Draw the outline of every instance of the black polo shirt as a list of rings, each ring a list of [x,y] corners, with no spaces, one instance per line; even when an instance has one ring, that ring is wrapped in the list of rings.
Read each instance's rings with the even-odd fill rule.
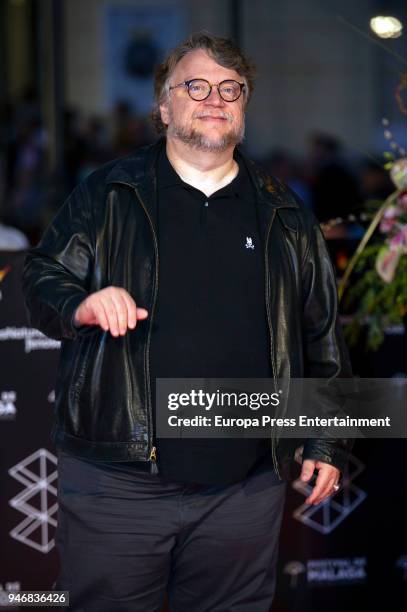
[[[252,183],[242,163],[234,180],[208,197],[203,192],[184,182],[172,167],[163,148],[157,162],[159,279],[157,300],[150,346],[150,364],[153,407],[155,411],[155,378],[272,378],[269,339],[265,306],[264,251],[261,245]],[[269,439],[178,439],[160,438],[156,440],[158,468],[163,478],[184,482],[226,485],[243,479],[251,469],[264,462],[268,465],[271,455]]]

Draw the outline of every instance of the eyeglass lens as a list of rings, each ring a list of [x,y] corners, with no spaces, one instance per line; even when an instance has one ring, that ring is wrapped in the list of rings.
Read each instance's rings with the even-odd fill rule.
[[[205,80],[196,79],[189,82],[188,91],[190,96],[196,101],[202,100],[209,96],[211,88],[210,84]],[[235,81],[232,80],[228,81],[224,81],[217,87],[222,98],[226,101],[234,101],[240,96],[241,90],[240,84]]]

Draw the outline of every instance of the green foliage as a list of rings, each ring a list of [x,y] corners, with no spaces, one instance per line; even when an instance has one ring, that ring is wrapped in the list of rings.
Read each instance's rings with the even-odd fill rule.
[[[366,348],[370,350],[377,350],[384,339],[384,331],[390,325],[403,324],[403,316],[407,311],[407,255],[402,255],[398,264],[397,271],[392,282],[386,283],[380,278],[375,269],[375,264],[378,252],[384,243],[380,242],[368,246],[364,249],[355,267],[355,273],[360,276],[349,289],[344,297],[344,305],[346,309],[356,306],[352,321],[344,330],[345,335],[349,344],[354,345],[359,340],[361,332],[366,328]]]

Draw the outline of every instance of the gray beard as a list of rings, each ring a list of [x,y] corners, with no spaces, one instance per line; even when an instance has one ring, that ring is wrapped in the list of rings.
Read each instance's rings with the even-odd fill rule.
[[[167,129],[167,135],[178,139],[182,142],[197,150],[205,152],[223,152],[230,147],[238,144],[243,141],[245,132],[245,124],[243,121],[241,129],[237,132],[231,131],[216,142],[213,142],[202,133],[194,129],[189,129],[185,127],[175,125],[171,121]]]

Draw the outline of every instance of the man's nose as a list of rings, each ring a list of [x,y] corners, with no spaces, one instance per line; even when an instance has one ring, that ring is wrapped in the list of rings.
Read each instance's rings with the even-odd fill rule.
[[[226,104],[224,100],[221,97],[217,87],[212,85],[212,89],[209,96],[205,99],[205,102],[209,103],[216,106],[223,106]]]

